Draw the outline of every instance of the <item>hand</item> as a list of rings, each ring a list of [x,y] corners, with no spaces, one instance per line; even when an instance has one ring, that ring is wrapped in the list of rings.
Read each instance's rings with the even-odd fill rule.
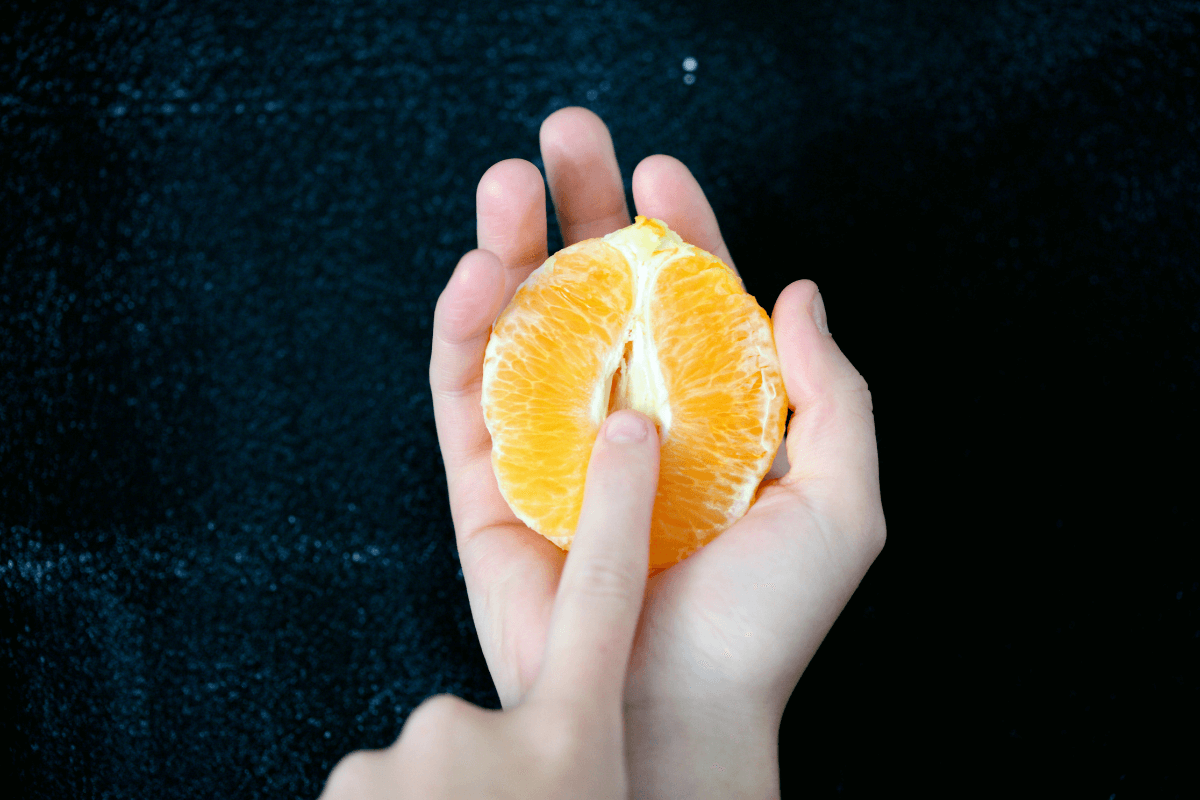
[[[627,754],[634,796],[769,796],[777,793],[776,735],[785,704],[806,665],[882,546],[885,538],[871,400],[865,383],[827,333],[823,302],[811,281],[800,281],[787,287],[776,302],[773,323],[786,386],[794,410],[785,445],[754,506],[742,520],[689,558],[649,580],[625,689]],[[490,325],[524,278],[547,258],[545,199],[541,175],[531,163],[514,159],[495,164],[481,179],[477,195],[478,249],[465,255],[439,301],[435,314],[430,381],[462,568],[483,652],[505,709],[520,703],[539,674],[564,553],[518,521],[499,493],[490,462],[490,442],[480,407],[481,368]],[[600,119],[585,109],[567,108],[552,114],[541,127],[541,150],[565,245],[611,232],[630,223],[611,137]],[[631,180],[638,213],[662,219],[684,238],[734,266],[705,195],[684,165],[668,156],[651,156],[638,165]]]
[[[529,691],[517,707],[499,712],[480,709],[449,694],[425,702],[411,714],[397,742],[385,751],[353,753],[336,767],[322,796],[325,800],[375,798],[464,799],[489,797],[623,799],[629,794],[624,749],[623,694],[627,665],[642,602],[647,573],[650,521],[658,475],[658,441],[652,421],[635,412],[621,411],[609,416],[592,452],[579,524],[554,604],[543,666]]]

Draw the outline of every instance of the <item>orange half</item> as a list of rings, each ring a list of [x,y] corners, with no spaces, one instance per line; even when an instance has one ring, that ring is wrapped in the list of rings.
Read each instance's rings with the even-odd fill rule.
[[[582,241],[559,251],[529,276],[494,323],[484,361],[482,404],[492,443],[492,463],[502,495],[520,520],[561,548],[569,551],[579,516],[590,453],[603,420],[615,409],[635,409],[655,421],[661,441],[660,474],[651,525],[650,571],[663,570],[701,548],[745,514],[782,441],[788,405],[768,315],[744,289],[738,276],[716,256],[686,243],[659,220],[638,216],[634,224],[601,238]]]

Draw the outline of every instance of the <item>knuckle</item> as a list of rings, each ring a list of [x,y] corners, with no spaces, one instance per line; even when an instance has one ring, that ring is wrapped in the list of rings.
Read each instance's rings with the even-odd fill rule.
[[[608,525],[632,524],[639,514],[651,512],[656,483],[649,455],[639,448],[636,452],[619,454],[609,451],[603,454],[604,461],[588,474],[588,488],[593,494],[591,508],[606,508]]]
[[[435,727],[439,728],[448,724],[459,716],[461,702],[455,695],[441,694],[430,697],[420,704],[410,715],[405,725],[405,732],[411,726],[422,729]]]
[[[849,530],[854,531],[854,539],[859,545],[857,549],[862,560],[869,565],[879,556],[886,542],[886,521],[877,484],[865,488],[848,519],[850,526]]]
[[[873,416],[873,398],[867,381],[859,372],[854,371],[847,388],[847,393],[859,403],[866,416]]]
[[[635,574],[629,565],[621,563],[605,558],[594,558],[578,565],[573,572],[570,589],[585,599],[607,602],[627,602],[636,594],[640,595],[638,588],[642,576]]]
[[[879,556],[885,546],[887,537],[886,524],[886,520],[881,505],[877,509],[870,524],[869,523],[867,538],[870,550],[869,554],[872,561]]]
[[[873,398],[867,383],[858,372],[854,373],[814,398],[805,408],[806,424],[816,431],[843,429],[848,425],[856,429],[862,427],[874,433]]]
[[[453,695],[438,695],[426,700],[410,714],[396,742],[380,754],[394,774],[405,776],[405,781],[412,786],[421,785],[423,796],[441,796],[440,791],[435,791],[454,768],[455,753],[461,746],[466,703]]]
[[[536,730],[536,737],[530,745],[537,756],[538,760],[553,772],[556,768],[576,764],[586,749],[590,746],[588,725],[580,713],[559,713],[542,714],[535,725],[529,726],[528,730]]]
[[[365,751],[356,751],[345,756],[336,764],[327,781],[321,800],[338,800],[338,798],[351,798],[365,796],[371,784],[370,776],[373,770],[375,756]]]
[[[474,321],[471,307],[460,299],[462,298],[448,297],[444,291],[435,307],[433,331],[433,346],[442,351],[450,351],[470,338]]]
[[[426,700],[411,712],[403,727],[398,743],[402,742],[408,747],[436,750],[441,743],[451,738],[453,730],[461,718],[460,701],[452,695],[437,695]]]

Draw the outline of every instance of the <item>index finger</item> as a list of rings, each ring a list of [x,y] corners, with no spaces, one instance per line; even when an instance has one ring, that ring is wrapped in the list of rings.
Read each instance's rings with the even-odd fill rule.
[[[478,185],[476,195],[477,240],[479,248],[494,253],[505,269],[504,303],[508,302],[521,282],[547,259],[547,226],[545,206],[545,191],[541,173],[531,162],[513,158],[496,163],[485,172]]]
[[[614,412],[606,421],[596,441],[589,464],[582,507],[573,543],[562,573],[552,614],[542,669],[530,696],[562,700],[577,706],[582,700],[591,710],[620,708],[628,663],[645,590],[649,552],[649,533],[659,467],[659,445],[654,423],[639,413],[627,410]]]
[[[482,365],[492,322],[499,312],[504,283],[503,268],[494,254],[485,250],[475,250],[464,255],[437,302],[434,314],[429,376],[439,440],[448,474],[453,478],[465,463],[490,453],[491,442],[485,426],[481,406]]]

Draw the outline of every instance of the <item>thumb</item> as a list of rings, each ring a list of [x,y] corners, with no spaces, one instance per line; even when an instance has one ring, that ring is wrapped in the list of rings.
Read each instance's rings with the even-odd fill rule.
[[[634,411],[616,411],[608,417],[594,445],[587,475],[583,503],[573,542],[560,581],[541,670],[530,697],[558,697],[577,703],[582,692],[601,707],[620,708],[626,672],[647,579],[650,523],[658,477],[659,443],[654,424],[646,417]]]
[[[804,279],[790,285],[780,294],[773,316],[775,339],[790,404],[796,409],[786,439],[788,471],[780,483],[800,486],[806,498],[836,519],[858,530],[877,532],[882,547],[883,523],[879,486],[879,471],[872,399],[866,382],[831,337],[823,298],[814,282]]]

